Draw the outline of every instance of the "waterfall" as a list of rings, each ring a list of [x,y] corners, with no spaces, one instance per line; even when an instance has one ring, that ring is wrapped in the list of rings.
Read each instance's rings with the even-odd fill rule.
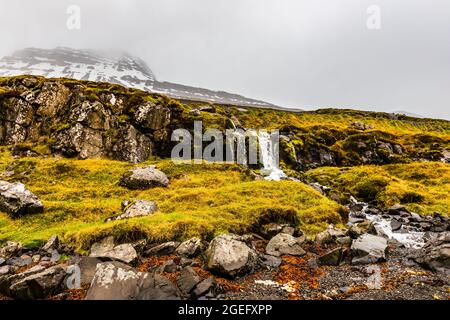
[[[264,131],[260,131],[258,134],[258,138],[260,153],[260,160],[264,166],[261,170],[262,174],[264,175],[266,180],[277,181],[288,177],[279,167],[278,154],[273,154],[274,152],[278,153],[278,148],[274,148],[274,145],[272,140],[270,134]]]

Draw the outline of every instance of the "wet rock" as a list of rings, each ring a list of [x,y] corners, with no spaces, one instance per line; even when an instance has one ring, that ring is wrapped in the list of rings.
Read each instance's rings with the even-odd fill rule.
[[[409,213],[409,212],[404,206],[399,204],[396,204],[394,205],[388,209],[388,214],[393,215],[401,215],[403,211],[403,213]]]
[[[441,272],[450,277],[450,232],[445,232],[441,234],[436,238],[433,238],[428,241],[423,248],[411,253],[409,258],[420,265],[430,270],[437,272]]]
[[[321,265],[338,266],[343,260],[345,256],[345,249],[341,247],[334,249],[321,256],[316,260],[318,260],[318,264]]]
[[[142,200],[138,200],[126,206],[122,214],[112,217],[108,218],[107,221],[112,221],[121,220],[139,217],[146,216],[150,215],[155,213],[158,209],[156,202],[152,201]]]
[[[170,241],[170,242],[163,243],[152,247],[146,251],[145,252],[145,256],[150,256],[154,255],[159,256],[168,255],[174,253],[177,248],[180,244],[179,242]]]
[[[113,237],[109,237],[104,239],[100,242],[94,244],[91,248],[90,257],[101,258],[106,258],[121,261],[127,263],[131,263],[138,258],[136,251],[131,244],[123,244],[115,246]]]
[[[177,254],[181,256],[191,258],[189,257],[194,257],[201,253],[202,249],[202,244],[200,239],[198,238],[192,238],[188,240],[183,242],[179,245],[175,251],[176,253]]]
[[[397,231],[400,230],[403,224],[399,221],[394,219],[392,220],[391,221],[391,228],[393,231]]]
[[[20,243],[11,241],[7,241],[5,245],[4,246],[0,248],[0,257],[1,257],[6,260],[14,256],[16,256],[20,253],[22,249],[22,245]]]
[[[126,187],[130,189],[139,189],[143,190],[152,188],[157,187],[167,187],[169,183],[169,180],[165,174],[154,166],[147,166],[145,167],[138,168],[131,170],[127,173],[121,178],[120,185]]]
[[[192,267],[185,267],[182,271],[180,276],[177,280],[177,285],[181,292],[185,295],[189,295],[189,294],[194,287],[199,283],[200,283],[201,279]]]
[[[350,226],[347,233],[353,239],[355,239],[366,233],[368,233],[376,235],[377,233],[373,223],[371,221],[365,220],[365,221]]]
[[[4,211],[13,217],[16,217],[29,214],[42,213],[44,208],[37,196],[27,189],[24,184],[18,182],[14,183],[10,183],[5,181],[0,181],[0,211]]]
[[[280,233],[271,239],[267,245],[266,250],[267,254],[275,256],[286,255],[301,256],[307,253],[301,248],[301,244],[304,242],[305,238],[296,238],[288,234]]]
[[[50,252],[54,250],[57,250],[59,246],[59,240],[58,236],[55,235],[51,237],[42,248],[43,251]]]
[[[27,277],[14,283],[10,288],[10,294],[15,298],[24,300],[35,299],[42,299],[59,292],[63,286],[63,281],[67,274],[64,268],[60,266],[55,266],[44,271]]]
[[[233,235],[220,235],[213,239],[210,243],[208,248],[205,253],[205,268],[223,276],[230,277],[234,277],[247,274],[256,269],[257,265],[258,256],[255,250],[249,247],[245,242],[241,241],[241,237]]]
[[[351,248],[353,258],[352,260],[352,264],[365,264],[374,263],[386,260],[387,241],[385,238],[369,234],[365,234],[353,241]]]

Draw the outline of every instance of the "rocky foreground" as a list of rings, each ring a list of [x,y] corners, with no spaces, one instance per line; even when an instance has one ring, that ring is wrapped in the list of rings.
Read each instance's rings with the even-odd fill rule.
[[[116,299],[122,300],[187,299],[430,299],[450,299],[450,219],[439,215],[423,217],[409,212],[402,206],[398,205],[384,211],[353,200],[348,207],[350,214],[346,228],[340,229],[331,225],[312,240],[292,225],[271,223],[264,225],[259,235],[251,234],[243,235],[221,234],[208,243],[196,237],[183,242],[149,243],[145,239],[132,243],[117,243],[113,237],[105,238],[92,246],[89,255],[79,255],[69,246],[60,242],[57,236],[52,237],[42,248],[23,248],[20,243],[8,242],[0,250],[0,291],[2,299],[84,299],[93,300]],[[124,213],[116,218],[131,218],[146,210],[153,210],[155,204],[142,202],[123,205]]]

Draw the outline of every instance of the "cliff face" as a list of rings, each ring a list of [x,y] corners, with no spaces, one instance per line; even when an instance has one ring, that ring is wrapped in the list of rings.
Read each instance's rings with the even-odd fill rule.
[[[137,163],[143,161],[157,152],[158,148],[162,148],[167,139],[173,110],[177,106],[171,106],[168,99],[154,99],[149,95],[132,95],[124,88],[112,86],[106,89],[88,87],[75,82],[51,81],[36,77],[24,77],[15,79],[2,89],[3,93],[0,99],[0,145],[15,145],[25,142],[48,143],[53,153],[69,157],[89,158],[102,157]]]
[[[427,160],[449,162],[450,122],[442,120],[419,119],[398,115],[334,109],[298,113],[267,109],[195,103],[184,104],[164,96],[134,89],[129,89],[113,84],[63,79],[48,79],[32,76],[22,76],[9,78],[0,78],[0,145],[13,145],[14,152],[20,156],[35,152],[24,146],[28,143],[47,146],[52,153],[67,157],[90,158],[106,158],[137,163],[145,160],[152,156],[169,157],[173,144],[169,139],[174,128],[192,129],[194,121],[203,121],[203,126],[217,128],[223,131],[230,127],[280,129],[281,157],[285,166],[295,170],[303,170],[323,166],[349,166],[365,164],[385,164]]]

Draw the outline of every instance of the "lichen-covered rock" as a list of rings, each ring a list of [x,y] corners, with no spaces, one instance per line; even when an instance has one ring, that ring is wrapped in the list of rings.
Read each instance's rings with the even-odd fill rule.
[[[121,178],[120,185],[121,185],[130,189],[147,189],[155,187],[167,187],[169,183],[169,180],[165,174],[154,166],[147,166],[133,169],[128,172]]]
[[[175,251],[178,255],[189,258],[193,257],[197,255],[201,252],[202,248],[202,244],[200,239],[195,237],[181,243],[177,248]]]
[[[0,248],[0,257],[6,260],[20,253],[22,249],[22,245],[20,243],[11,241],[7,241],[5,245],[4,246]]]
[[[139,132],[136,128],[131,125],[125,125],[120,128],[118,134],[119,140],[112,146],[112,158],[117,160],[126,161],[133,163],[139,163],[144,161],[148,159],[148,157],[152,155],[153,145],[152,140],[147,136]]]
[[[164,128],[169,125],[171,116],[170,111],[168,108],[160,105],[156,105],[152,102],[148,102],[138,107],[138,108],[134,115],[134,119],[136,123],[140,126],[145,129],[154,130],[159,130]]]
[[[229,277],[234,277],[247,274],[253,271],[257,268],[258,256],[255,250],[251,248],[237,236],[233,235],[220,235],[212,240],[208,248],[205,253],[206,260],[205,265],[206,268],[218,274]]]
[[[107,219],[107,221],[121,220],[126,219],[138,217],[147,216],[155,213],[158,209],[156,202],[152,201],[142,200],[138,200],[133,202],[125,207],[122,214]]]
[[[417,263],[426,268],[432,270],[436,272],[441,272],[450,277],[450,232],[444,232],[440,234],[435,238],[430,239],[423,248],[419,249],[411,254],[409,257]]]
[[[14,183],[10,183],[5,181],[0,180],[0,210],[5,212],[9,214],[13,217],[15,217],[29,214],[42,213],[44,209],[43,205],[36,195],[27,189],[24,184],[18,182]]]
[[[303,243],[305,239],[304,237],[296,238],[289,234],[281,233],[274,237],[270,240],[266,247],[266,253],[270,255],[277,256],[286,255],[301,256],[307,253],[301,248],[301,244]]]
[[[90,257],[102,258],[106,258],[121,261],[127,263],[131,263],[138,258],[137,252],[131,244],[122,244],[117,246],[115,245],[113,237],[108,237],[99,242],[94,244],[91,248]]]

